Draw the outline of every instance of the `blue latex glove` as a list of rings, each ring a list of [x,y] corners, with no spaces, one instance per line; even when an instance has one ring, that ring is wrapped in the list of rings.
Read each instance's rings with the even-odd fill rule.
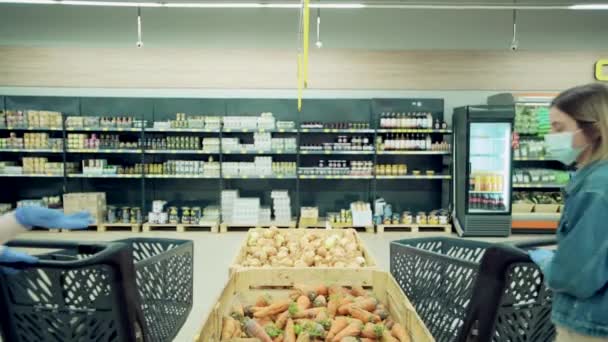
[[[91,215],[87,212],[81,212],[74,214],[66,215],[59,210],[50,209],[37,206],[24,206],[16,209],[15,216],[18,222],[22,225],[30,228],[34,226],[46,228],[77,229],[87,228],[93,221]]]
[[[4,248],[0,247],[0,262],[9,263],[15,263],[19,262],[31,264],[35,264],[38,262],[38,258],[25,253],[15,251],[9,248],[5,247]],[[9,267],[0,267],[1,271],[7,274],[14,274],[18,272],[17,270]]]
[[[533,262],[538,265],[541,269],[541,270],[545,268],[548,263],[549,262],[550,262],[554,255],[554,251],[549,250],[545,249],[536,249],[528,252],[529,255]]]

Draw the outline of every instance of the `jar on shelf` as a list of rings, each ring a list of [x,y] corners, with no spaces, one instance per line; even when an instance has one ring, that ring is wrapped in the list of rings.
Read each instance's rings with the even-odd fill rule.
[[[183,207],[181,208],[182,212],[181,223],[184,224],[190,224],[190,218],[191,220],[190,213],[190,208],[188,207]]]
[[[425,225],[428,224],[428,219],[426,213],[422,211],[421,211],[417,213],[416,218],[416,223],[421,225]]]
[[[179,222],[178,208],[173,206],[169,208],[169,223],[172,224],[178,224]]]
[[[130,208],[128,207],[122,207],[121,210],[121,215],[122,223],[128,224],[129,222],[130,224]]]
[[[412,224],[413,222],[413,218],[412,213],[408,211],[404,211],[402,215],[402,223],[405,224]]]

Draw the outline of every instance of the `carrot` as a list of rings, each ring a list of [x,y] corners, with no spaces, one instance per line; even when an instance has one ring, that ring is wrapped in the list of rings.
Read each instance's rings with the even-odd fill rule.
[[[280,314],[277,318],[275,322],[276,326],[280,329],[282,329],[284,328],[288,318],[289,318],[289,311],[284,311],[284,312]]]
[[[395,323],[391,318],[387,318],[384,322],[384,326],[388,329],[392,329],[392,328]]]
[[[242,334],[242,330],[241,325],[239,321],[236,321],[236,328],[234,334],[231,336],[234,338],[240,338]]]
[[[352,296],[348,295],[349,296],[344,296],[340,297],[339,304],[341,306],[346,304],[350,304],[354,302],[354,298]]]
[[[320,308],[323,309],[319,311],[315,318],[315,321],[319,323],[320,323],[329,319],[329,317],[325,308]]]
[[[359,338],[351,336],[347,336],[349,337],[345,337],[340,340],[340,342],[359,342],[360,340]]]
[[[298,309],[298,311],[303,311],[308,309],[311,307],[311,303],[310,299],[306,296],[303,295],[299,297],[298,298],[296,302]]]
[[[284,340],[284,335],[282,334],[273,339],[273,342],[283,342]]]
[[[319,312],[323,311],[326,308],[312,308],[305,310],[301,310],[296,313],[291,315],[292,318],[315,318]]]
[[[248,336],[254,337],[259,339],[262,342],[272,342],[272,340],[268,335],[262,326],[261,326],[253,319],[246,319],[245,322],[245,330]]]
[[[359,342],[377,342],[377,339],[373,338],[375,339],[365,338],[361,338],[360,337]]]
[[[401,342],[411,342],[409,335],[405,329],[401,324],[397,323],[395,323],[392,328],[391,330],[391,334],[395,337]]]
[[[256,307],[266,307],[270,305],[270,298],[266,295],[258,297],[258,298],[255,304]]]
[[[324,285],[320,285],[316,287],[315,291],[317,295],[318,296],[327,296],[329,291],[328,292],[328,287]]]
[[[375,298],[371,297],[370,297],[365,298],[360,300],[356,300],[355,303],[356,305],[364,310],[369,312],[373,312],[376,308],[378,304],[378,302]]]
[[[341,296],[346,294],[350,294],[350,291],[349,291],[343,287],[335,285],[330,287],[329,286],[328,293],[330,295],[339,295]]]
[[[382,337],[382,342],[399,342],[399,340],[392,336],[389,330],[384,330]]]
[[[326,298],[322,295],[318,295],[314,300],[313,302],[313,306],[318,307],[325,307],[327,306],[327,302]]]
[[[287,299],[286,300],[282,300],[263,308],[259,310],[256,310],[253,315],[255,317],[265,317],[270,316],[281,313],[289,308],[289,306],[292,302],[291,300]]]
[[[362,309],[357,306],[353,305],[349,307],[349,312],[352,317],[360,320],[364,323],[372,322],[377,323],[381,321],[380,317]]]
[[[310,337],[308,333],[309,332],[302,332],[298,337],[296,341],[297,342],[310,342]]]
[[[261,340],[257,338],[233,338],[229,339],[221,342],[258,342]]]
[[[352,336],[358,336],[361,332],[361,324],[358,322],[353,322],[343,329],[333,337],[332,341],[335,342],[340,342],[341,339],[345,337]]]
[[[339,297],[335,296],[330,296],[330,299],[328,303],[327,304],[328,314],[330,318],[334,318],[335,317],[339,307]]]
[[[254,319],[261,327],[265,327],[267,325],[272,323],[272,321],[270,317],[264,317],[262,318],[254,318]]]
[[[348,322],[346,317],[340,316],[341,317],[337,317],[332,321],[331,326],[326,336],[326,341],[331,341],[335,335],[345,328],[348,324]]]
[[[351,287],[351,294],[356,297],[362,296],[363,297],[367,296],[368,295],[367,291],[364,290],[362,286],[358,285]]]
[[[294,323],[292,319],[288,319],[285,328],[284,338],[283,342],[296,342],[296,337],[294,329]]]
[[[389,315],[388,311],[386,308],[383,304],[379,303],[373,313],[377,315],[383,320],[387,319]]]
[[[373,323],[366,323],[363,329],[362,330],[361,335],[362,337],[371,338],[377,338],[377,336],[374,330],[375,327]]]
[[[228,339],[233,337],[236,330],[237,321],[231,317],[224,317],[223,322],[223,326],[221,335],[221,339],[223,340]]]

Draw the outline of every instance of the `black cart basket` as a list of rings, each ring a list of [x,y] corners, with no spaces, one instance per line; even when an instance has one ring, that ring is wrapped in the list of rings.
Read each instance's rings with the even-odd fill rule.
[[[1,265],[14,268],[0,273],[0,323],[4,341],[18,342],[65,341],[96,341],[100,342],[145,341],[172,341],[186,320],[192,307],[193,287],[193,242],[184,240],[137,238],[108,242],[14,241],[7,246],[40,249],[53,249],[48,253],[39,255],[40,263],[33,265]]]
[[[391,273],[409,298],[427,327],[438,342],[490,341],[551,342],[555,337],[555,330],[550,320],[551,306],[551,293],[545,285],[541,271],[530,259],[524,249],[543,246],[555,245],[555,239],[509,245],[494,245],[489,243],[451,238],[421,238],[393,241],[390,246],[390,265]]]

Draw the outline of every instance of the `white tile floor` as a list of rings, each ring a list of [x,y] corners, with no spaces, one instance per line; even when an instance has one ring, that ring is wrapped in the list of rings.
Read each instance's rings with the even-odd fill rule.
[[[245,237],[245,232],[232,232],[224,234],[214,234],[206,232],[188,232],[184,233],[164,232],[141,233],[111,232],[102,233],[90,232],[55,233],[39,232],[29,232],[18,237],[22,239],[48,239],[83,240],[87,241],[114,240],[133,237],[145,237],[186,239],[193,240],[195,248],[194,295],[194,304],[189,318],[174,341],[190,341],[202,325],[207,312],[211,307],[220,293],[228,277],[228,268],[234,259],[238,249]],[[360,233],[362,239],[376,260],[380,268],[389,271],[389,243],[394,240],[419,237],[446,236],[441,233],[416,233],[388,232],[382,235]],[[500,242],[532,239],[540,237],[533,235],[517,235],[507,239],[482,239],[487,241]]]

